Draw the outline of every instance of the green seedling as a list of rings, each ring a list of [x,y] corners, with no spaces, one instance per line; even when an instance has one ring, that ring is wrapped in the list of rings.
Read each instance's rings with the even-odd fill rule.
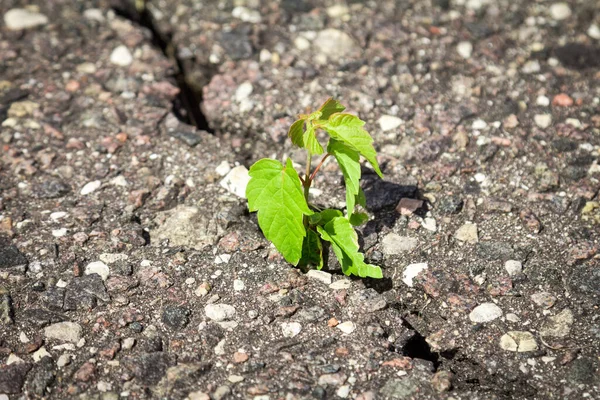
[[[361,177],[360,156],[364,157],[372,166],[377,174],[382,177],[377,160],[372,138],[363,127],[365,123],[355,115],[344,113],[345,107],[335,100],[329,99],[316,111],[307,115],[301,115],[290,127],[288,135],[294,145],[307,150],[306,169],[303,178],[296,172],[289,157],[284,164],[272,159],[260,159],[249,170],[250,179],[246,191],[249,210],[258,212],[258,223],[266,238],[271,241],[287,261],[295,266],[323,268],[323,241],[329,242],[340,264],[344,274],[362,277],[382,278],[382,270],[377,266],[365,263],[364,256],[359,250],[358,237],[354,227],[361,225],[369,219],[366,213],[357,211],[357,206],[366,207],[365,196],[359,184]],[[346,213],[333,209],[321,209],[309,203],[309,190],[317,172],[329,156],[335,157],[343,175],[346,189]],[[326,151],[318,140],[316,133],[319,129],[325,131],[329,135]],[[318,165],[312,171],[311,162],[314,155],[324,155]]]

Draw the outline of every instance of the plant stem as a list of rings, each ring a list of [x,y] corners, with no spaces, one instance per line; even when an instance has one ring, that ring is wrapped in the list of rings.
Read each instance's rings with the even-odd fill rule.
[[[312,182],[310,177],[311,173],[311,169],[312,155],[310,151],[307,151],[306,168],[305,176],[304,181],[304,196],[307,203],[308,205],[309,195],[309,190]]]
[[[324,163],[327,158],[332,154],[330,153],[326,153],[324,157],[322,158],[320,162],[315,169],[310,177],[310,181],[314,180],[315,177],[317,173],[321,167]]]

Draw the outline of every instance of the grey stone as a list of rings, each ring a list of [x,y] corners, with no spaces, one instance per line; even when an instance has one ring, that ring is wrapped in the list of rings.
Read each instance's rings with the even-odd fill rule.
[[[385,298],[374,289],[371,288],[356,291],[351,297],[351,302],[357,311],[362,312],[373,312],[378,311],[384,309],[387,305]]]
[[[457,195],[448,195],[442,197],[436,205],[436,208],[441,212],[445,214],[455,214],[460,212],[462,208],[463,204],[463,200]]]
[[[13,364],[0,366],[0,393],[12,394],[16,394],[20,393],[28,372],[32,369],[32,364],[28,363],[15,363]]]
[[[234,307],[230,305],[226,304],[209,304],[205,306],[205,313],[206,317],[212,320],[217,322],[224,321],[232,319],[235,315],[236,311]]]
[[[206,246],[216,244],[219,234],[224,231],[218,224],[215,218],[208,213],[202,212],[196,207],[191,207],[183,205],[179,205],[174,209],[158,213],[156,220],[158,226],[150,232],[150,236],[154,241],[169,240],[169,245],[174,247],[179,246],[200,250]]]
[[[186,144],[191,147],[195,147],[197,145],[202,142],[202,136],[194,131],[188,131],[179,129],[169,133],[169,135],[175,138],[180,140]]]
[[[502,242],[481,242],[478,243],[476,252],[479,257],[486,260],[501,260],[508,259],[514,256],[514,251],[510,245],[510,244]]]
[[[386,382],[384,386],[381,388],[380,393],[384,398],[389,399],[408,399],[412,397],[419,389],[419,382],[412,378],[406,378],[402,379],[392,378]]]
[[[27,266],[28,262],[27,258],[22,254],[16,246],[12,245],[8,245],[0,241],[0,269],[5,268],[10,268],[23,266]]]
[[[169,367],[175,364],[176,360],[174,355],[161,352],[151,352],[135,357],[131,357],[125,358],[123,364],[132,374],[137,380],[139,384],[146,386],[152,386],[157,384],[165,375]]]
[[[553,337],[562,338],[568,336],[572,325],[574,322],[573,314],[570,309],[564,309],[558,314],[554,316],[548,318],[542,325],[540,329],[540,335],[543,337]]]
[[[37,194],[39,198],[57,198],[62,197],[69,193],[71,189],[69,185],[59,180],[49,179],[43,181],[39,187]]]
[[[64,310],[94,309],[99,301],[105,303],[111,300],[107,292],[102,278],[97,274],[91,274],[76,278],[74,278],[66,288],[64,303]]]
[[[6,324],[6,325],[14,323],[13,317],[14,319],[14,311],[12,305],[12,299],[9,294],[2,294],[0,297],[0,324]]]
[[[55,365],[52,357],[47,357],[42,358],[36,365],[34,369],[29,373],[25,388],[28,393],[32,393],[39,396],[43,396],[45,394],[46,388],[54,382],[55,376]]]
[[[502,310],[496,304],[487,302],[489,303],[484,303],[474,308],[472,312],[469,314],[469,318],[472,322],[479,323],[483,323],[490,322],[502,316]]]
[[[382,243],[382,250],[384,254],[389,255],[396,255],[412,251],[418,244],[418,240],[415,238],[405,236],[401,236],[397,234],[393,233],[389,233],[383,238]]]
[[[303,308],[296,313],[295,317],[304,322],[313,322],[322,319],[325,315],[325,309],[319,306],[315,306],[307,308]]]
[[[177,329],[181,329],[185,327],[189,322],[189,318],[191,311],[185,307],[173,306],[167,306],[164,310],[162,316],[162,321],[167,325],[172,328]]]
[[[68,342],[76,344],[82,337],[82,328],[79,324],[72,322],[60,322],[47,326],[44,330],[44,336],[48,339],[53,339],[58,340],[62,342]]]
[[[568,373],[568,377],[569,381],[574,381],[579,383],[588,385],[595,381],[597,382],[598,380],[596,373],[597,367],[593,359],[587,357],[583,357],[575,360],[570,367]]]

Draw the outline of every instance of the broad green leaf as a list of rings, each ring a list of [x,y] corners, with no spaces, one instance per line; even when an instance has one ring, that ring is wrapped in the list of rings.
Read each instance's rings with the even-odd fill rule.
[[[314,230],[310,229],[307,232],[307,236],[304,237],[302,249],[302,255],[299,265],[312,265],[316,267],[320,270],[323,266],[322,249],[321,239],[317,233]]]
[[[299,147],[304,147],[304,142],[303,138],[304,130],[304,119],[299,119],[292,124],[288,132],[288,137],[291,139],[292,143]]]
[[[315,128],[309,123],[309,127],[304,134],[303,139],[304,143],[304,147],[309,150],[311,154],[316,154],[320,155],[324,152],[323,148],[316,138]]]
[[[359,252],[358,237],[348,219],[341,217],[336,217],[324,226],[317,226],[317,229],[323,239],[329,241],[332,245],[334,252],[342,267],[342,271],[347,275],[355,275],[362,277],[383,278],[381,269],[377,266],[365,263],[363,254]]]
[[[296,266],[302,255],[302,245],[306,232],[303,222],[303,216],[312,214],[304,198],[300,180],[292,165],[292,161],[288,158],[285,166],[276,160],[268,159],[259,160],[250,169],[249,174],[251,178],[247,186],[246,195],[250,212],[258,211],[258,223],[266,238],[271,241],[288,262]]]
[[[343,213],[341,211],[334,209],[326,209],[314,214],[309,217],[310,224],[315,225],[324,225],[331,221],[334,218],[343,216]]]
[[[360,190],[359,182],[361,175],[360,160],[359,153],[342,142],[331,138],[328,145],[327,151],[335,157],[343,174],[346,188],[346,201],[347,215],[351,216],[354,211],[355,202]]]
[[[342,142],[354,150],[360,153],[373,167],[379,176],[383,177],[376,159],[376,152],[372,144],[373,140],[367,131],[363,129],[365,122],[361,120],[355,115],[344,113],[338,113],[330,116],[329,120],[320,126],[327,131],[332,138]]]
[[[340,103],[332,98],[330,98],[318,109],[321,113],[320,119],[327,120],[332,114],[341,112],[345,110],[345,107]]]
[[[366,208],[366,197],[362,188],[360,187],[359,186],[359,191],[356,197],[356,204],[358,204],[365,208]]]
[[[369,218],[368,214],[360,212],[358,213],[353,213],[350,217],[349,219],[350,223],[354,226],[360,226],[366,222],[367,222]]]

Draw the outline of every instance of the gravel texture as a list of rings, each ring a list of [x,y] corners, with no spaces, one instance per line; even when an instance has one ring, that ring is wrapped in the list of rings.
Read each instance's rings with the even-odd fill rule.
[[[567,399],[600,398],[600,242],[600,29],[600,10],[590,1],[349,1],[317,0],[137,1],[139,8],[125,0],[2,0],[0,8],[0,399],[116,399],[121,398],[216,399]],[[332,95],[367,122],[386,180],[380,180],[366,166],[362,172],[370,220],[360,231],[360,243],[369,262],[382,266],[384,280],[345,279],[333,257],[323,272],[306,274],[286,264],[263,237],[243,198],[249,165],[261,157],[287,158],[302,166],[304,154],[287,143],[287,129],[297,114],[316,107]],[[345,196],[339,168],[327,161],[315,181],[314,202],[322,206],[343,208]]]

